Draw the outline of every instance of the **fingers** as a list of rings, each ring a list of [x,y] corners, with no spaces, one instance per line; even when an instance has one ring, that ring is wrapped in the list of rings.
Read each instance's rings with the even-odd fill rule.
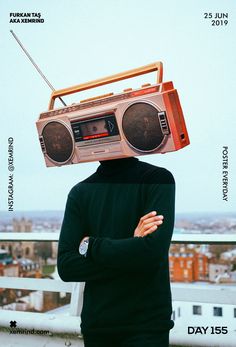
[[[141,229],[140,233],[142,236],[146,236],[146,235],[151,233],[155,231],[158,227],[158,226],[162,225],[163,221],[161,220],[157,220],[157,221],[150,223],[146,225]]]
[[[149,223],[153,220],[159,219],[163,219],[163,216],[161,215],[157,215],[157,212],[155,211],[153,211],[141,217],[139,221],[139,225],[141,225],[143,223]]]
[[[151,217],[155,216],[157,213],[156,211],[151,211],[153,212],[149,212],[149,213],[145,215],[140,218],[140,221],[143,221],[148,218]]]
[[[146,229],[150,227],[150,224],[155,224],[157,222],[158,222],[157,224],[162,224],[163,220],[164,217],[162,215],[158,215],[158,216],[146,218],[146,219],[141,221],[140,219],[140,223],[138,225],[139,228],[142,229],[146,230]],[[159,223],[160,222],[162,223]]]
[[[141,237],[145,236],[153,232],[163,223],[163,219],[164,219],[163,215],[157,215],[157,213],[156,211],[152,211],[147,214],[141,217],[138,224],[137,228],[135,229],[134,236]]]
[[[143,232],[143,235],[141,236],[145,236],[149,234],[150,234],[156,230],[157,230],[158,226],[156,225],[153,226],[147,230]]]
[[[158,219],[149,223],[143,223],[142,226],[139,227],[139,233],[138,231],[139,236],[143,237],[144,236],[153,232],[163,223],[163,218],[159,219]]]
[[[161,220],[155,220],[153,221],[149,222],[151,223],[143,223],[142,228],[141,227],[142,232],[149,230],[150,228],[156,225],[157,226],[162,224],[164,222]]]
[[[145,219],[141,224],[144,226],[157,221],[163,221],[163,218],[165,218],[161,215],[159,215],[157,216]]]

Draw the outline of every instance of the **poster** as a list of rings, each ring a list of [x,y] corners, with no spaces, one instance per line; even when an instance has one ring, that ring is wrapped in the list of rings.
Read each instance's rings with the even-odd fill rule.
[[[35,123],[40,113],[47,110],[51,91],[30,62],[11,34],[12,29],[55,89],[60,89],[159,61],[163,62],[164,72],[163,81],[173,81],[179,93],[191,144],[178,152],[141,156],[140,160],[166,168],[172,172],[176,181],[176,227],[173,239],[185,239],[185,235],[208,235],[208,243],[185,245],[176,242],[172,262],[176,267],[176,252],[180,258],[182,253],[205,254],[204,266],[205,275],[201,278],[184,278],[184,271],[172,284],[185,286],[187,294],[191,285],[206,286],[204,293],[210,288],[217,301],[201,303],[195,300],[188,306],[180,305],[178,301],[174,306],[176,326],[171,332],[170,343],[177,345],[233,346],[235,340],[236,300],[222,302],[214,288],[223,288],[226,297],[233,297],[236,281],[236,217],[235,213],[236,199],[236,148],[234,104],[236,82],[235,69],[235,19],[236,11],[234,1],[170,1],[166,2],[149,0],[109,1],[105,0],[91,1],[25,1],[1,2],[0,8],[1,44],[1,66],[0,187],[0,234],[20,230],[19,224],[23,225],[23,231],[27,232],[27,221],[30,225],[29,229],[35,232],[59,231],[68,192],[74,185],[94,172],[99,164],[95,162],[51,168],[46,168],[39,142]],[[155,75],[151,74],[75,95],[64,97],[67,104],[77,103],[82,99],[112,92],[118,93],[127,88],[138,88],[145,83],[154,83]],[[10,250],[5,238],[0,240],[5,249]],[[209,242],[212,236],[218,242],[212,248]],[[37,255],[47,259],[38,246]],[[0,317],[5,313],[0,310]]]

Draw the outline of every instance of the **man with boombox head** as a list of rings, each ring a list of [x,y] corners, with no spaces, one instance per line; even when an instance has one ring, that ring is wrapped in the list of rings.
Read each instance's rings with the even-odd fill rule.
[[[58,255],[58,271],[62,281],[85,282],[83,307],[81,314],[81,332],[84,338],[85,347],[169,347],[169,332],[175,324],[171,319],[172,309],[169,273],[168,254],[174,225],[175,183],[173,176],[168,170],[143,162],[134,157],[125,158],[101,161],[95,173],[73,187],[68,196],[59,242]]]

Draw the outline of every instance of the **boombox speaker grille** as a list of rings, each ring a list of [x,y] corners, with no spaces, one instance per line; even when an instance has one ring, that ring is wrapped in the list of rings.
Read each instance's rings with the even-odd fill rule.
[[[69,160],[73,152],[73,142],[72,137],[69,131],[66,126],[61,123],[56,121],[52,121],[45,125],[42,134],[44,140],[47,156],[54,161],[59,163],[63,163]]]
[[[128,141],[132,146],[138,150],[143,151],[151,151],[157,149],[161,144],[164,138],[161,128],[158,115],[158,110],[153,106],[147,103],[140,102],[132,105],[128,107],[123,116],[122,122],[122,126],[124,134]]]

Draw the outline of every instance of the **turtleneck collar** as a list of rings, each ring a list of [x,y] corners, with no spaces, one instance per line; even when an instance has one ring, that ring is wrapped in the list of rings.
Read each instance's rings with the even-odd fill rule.
[[[98,173],[101,174],[109,175],[114,173],[122,171],[122,170],[137,164],[136,163],[139,161],[137,158],[133,157],[127,157],[129,158],[124,158],[114,159],[110,160],[100,161],[100,164],[97,170]]]

